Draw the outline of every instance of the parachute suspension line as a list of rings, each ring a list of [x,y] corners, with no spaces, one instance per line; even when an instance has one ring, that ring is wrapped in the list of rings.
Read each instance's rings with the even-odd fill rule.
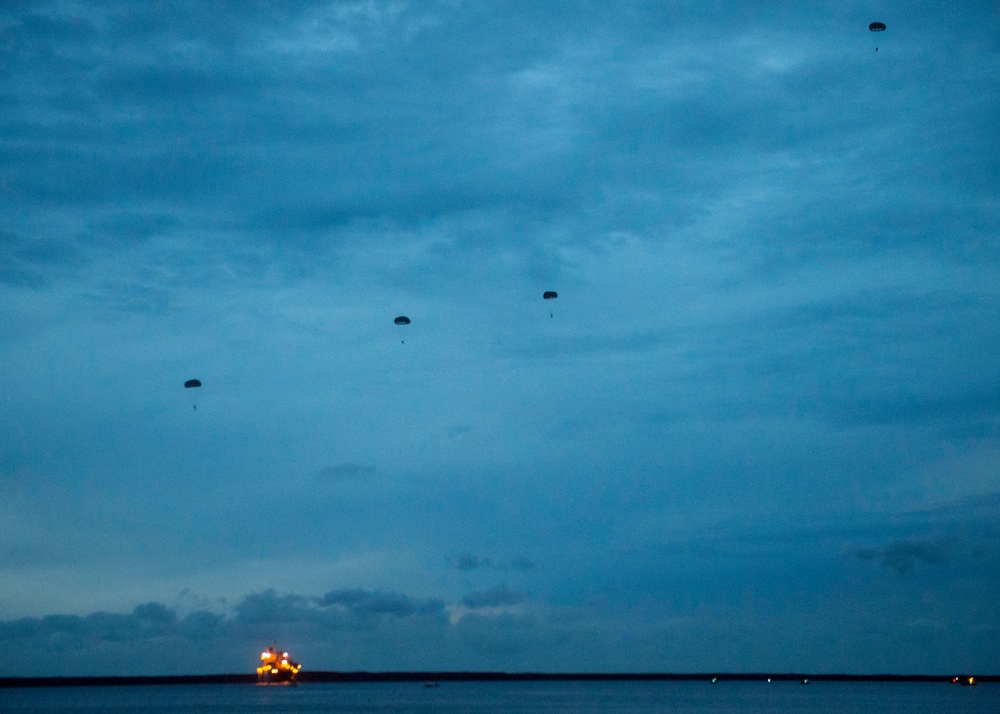
[[[558,294],[554,291],[545,291],[543,294],[543,300],[552,300],[557,298]],[[554,311],[550,309],[550,318],[554,317]]]
[[[394,319],[394,324],[398,326],[410,325],[410,320],[408,317],[400,315]],[[405,339],[401,338],[401,344],[405,344]]]
[[[885,24],[881,22],[872,22],[869,26],[870,32],[875,33],[879,33],[883,32],[887,29]],[[876,43],[875,52],[878,53],[879,49],[878,45]]]
[[[190,379],[184,382],[184,389],[200,388],[202,385],[201,381],[197,379]],[[197,405],[196,401],[193,401],[193,411],[197,411]]]

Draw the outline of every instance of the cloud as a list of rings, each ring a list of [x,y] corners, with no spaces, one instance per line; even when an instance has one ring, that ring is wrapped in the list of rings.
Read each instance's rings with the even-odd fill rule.
[[[166,624],[173,623],[177,618],[176,612],[162,604],[154,602],[150,602],[139,606],[134,609],[133,614],[138,620],[154,623]]]
[[[94,226],[91,238],[97,244],[115,244],[126,247],[136,244],[142,244],[155,237],[169,235],[180,227],[180,220],[171,215],[156,213],[142,213],[121,212],[106,217]]]
[[[276,637],[311,669],[430,669],[471,665],[489,669],[488,660],[476,654],[481,642],[504,637],[490,626],[489,618],[474,627],[451,627],[442,599],[412,597],[401,593],[352,589],[331,591],[320,597],[278,593],[272,590],[248,594],[229,614],[196,611],[180,617],[177,610],[156,602],[142,603],[129,613],[95,612],[86,615],[56,614],[0,622],[0,640],[4,646],[31,653],[29,660],[0,661],[0,676],[151,675],[226,672],[252,672],[254,651]],[[511,600],[511,595],[493,595],[492,601]]]
[[[941,643],[965,642],[975,661],[989,663],[995,655],[988,646],[995,600],[992,590],[972,593],[950,583],[927,599],[924,583],[888,614],[863,599],[831,600],[813,589],[815,574],[798,570],[795,603],[788,602],[788,583],[755,558],[742,556],[720,567],[732,588],[728,601],[726,584],[711,580],[715,600],[705,598],[704,584],[691,589],[690,573],[673,572],[648,600],[629,605],[621,599],[555,606],[539,599],[530,606],[527,594],[506,585],[470,592],[456,601],[360,588],[331,590],[320,597],[269,590],[249,594],[226,613],[198,610],[182,616],[178,610],[152,600],[123,613],[58,614],[0,621],[0,641],[7,647],[32,652],[31,662],[0,661],[0,676],[147,674],[189,674],[252,671],[256,650],[276,638],[311,670],[380,671],[451,669],[506,671],[684,671],[737,666],[753,655],[775,668],[806,666],[824,670],[842,665],[817,652],[814,642],[830,640],[864,647],[878,632],[875,660],[898,672],[923,661],[917,653],[902,664],[891,633],[897,630],[918,638],[931,634]],[[787,640],[772,649],[758,644],[780,640],[778,632],[805,629],[811,638],[789,654]],[[940,611],[941,597],[953,604],[952,616]],[[739,562],[747,569],[734,577],[732,565]],[[816,612],[837,613],[836,617],[816,618]],[[946,665],[944,658],[933,658],[934,667]]]
[[[424,615],[440,613],[444,608],[444,602],[438,599],[415,599],[403,594],[357,589],[344,589],[329,592],[314,600],[317,606],[324,608],[330,608],[359,615],[388,615],[396,617],[407,617],[413,615]]]
[[[83,647],[89,642],[112,641],[116,642],[135,641],[180,634],[187,636],[200,633],[221,622],[222,616],[215,613],[198,611],[179,618],[176,611],[160,603],[150,602],[135,607],[131,613],[115,613],[100,611],[84,615],[53,614],[35,618],[25,618],[0,623],[0,640],[8,642],[29,639],[48,641],[65,640],[73,642],[73,647]]]
[[[0,621],[0,640],[5,646],[32,652],[35,670],[24,668],[24,662],[0,662],[0,676],[40,676],[46,673],[93,675],[122,674],[175,674],[245,670],[238,658],[249,642],[268,642],[281,632],[296,642],[375,638],[383,641],[402,638],[410,647],[430,633],[440,633],[447,625],[444,601],[434,598],[418,598],[399,593],[350,589],[330,591],[320,598],[272,590],[250,593],[226,613],[197,610],[181,615],[178,609],[153,601],[140,604],[127,613],[99,611],[86,614],[57,614]],[[139,658],[133,661],[123,659],[128,651]],[[212,642],[207,648],[191,644]],[[175,655],[182,650],[191,658]]]
[[[225,615],[219,613],[204,610],[188,613],[176,624],[176,632],[183,637],[196,640],[201,639],[207,639],[213,637],[223,629],[226,623]]]
[[[455,626],[464,621],[485,619],[492,620],[499,618],[518,618],[524,615],[524,604],[528,598],[524,593],[514,590],[506,585],[499,585],[487,590],[471,592],[465,595],[459,603],[451,604],[447,608],[450,623]]]
[[[875,561],[884,567],[902,575],[909,573],[915,570],[918,564],[929,565],[940,565],[949,561],[955,553],[955,545],[949,541],[896,541],[886,546],[855,549],[850,553],[857,559],[867,561]]]
[[[519,572],[526,572],[534,570],[536,568],[536,564],[530,559],[522,557],[512,559],[508,562],[506,567],[511,570]]]
[[[995,454],[960,458],[970,436],[995,443],[1000,386],[996,378],[998,85],[989,4],[913,10],[876,56],[863,22],[847,21],[838,3],[722,11],[713,3],[366,2],[222,3],[154,6],[44,1],[0,4],[0,362],[9,428],[0,437],[0,473],[13,526],[0,540],[0,613],[78,612],[6,623],[64,668],[95,666],[67,654],[75,644],[255,640],[276,629],[296,634],[350,663],[400,663],[423,643],[479,628],[470,657],[485,657],[504,617],[512,652],[545,652],[521,640],[546,600],[656,609],[749,591],[783,613],[783,588],[835,592],[840,570],[928,571],[988,589],[996,570],[995,539],[982,534],[991,570],[927,534],[967,536],[902,514],[908,503],[996,488]],[[156,604],[169,577],[172,588],[219,586],[232,606]],[[203,376],[210,405],[169,402],[178,376]],[[695,523],[733,516],[730,538],[679,544]],[[820,542],[819,523],[839,508],[861,529]],[[404,351],[389,331],[396,307],[416,318]],[[233,488],[291,473],[303,476],[269,490]],[[807,531],[799,543],[768,532],[802,522]],[[641,626],[652,660],[663,655],[655,629]],[[906,621],[947,619],[916,602]],[[250,592],[268,582],[309,595]],[[282,523],[281,534],[261,539],[256,523]],[[553,320],[539,292],[559,289]],[[906,528],[881,524],[881,507]],[[929,475],[927,462],[958,452]],[[124,612],[88,614],[97,602]]]
[[[522,604],[527,597],[522,593],[514,590],[505,585],[500,585],[489,590],[470,593],[462,597],[462,603],[466,606],[473,609],[492,608]]]
[[[84,254],[76,245],[66,240],[43,236],[28,238],[18,233],[0,230],[0,282],[15,287],[39,289],[48,285],[46,275],[50,274],[65,275],[84,263]]]
[[[490,566],[490,560],[470,553],[463,553],[452,557],[449,560],[450,567],[460,571],[471,571]]]
[[[468,552],[464,552],[449,557],[448,562],[450,567],[456,570],[467,572],[488,569],[505,571],[526,572],[536,569],[535,563],[526,557],[516,557],[506,561],[500,561],[487,557],[483,557]]]
[[[45,286],[47,282],[44,276],[36,271],[21,266],[10,264],[0,265],[0,282],[12,287],[37,289]]]
[[[235,607],[235,617],[238,621],[249,624],[270,623],[300,619],[308,614],[308,599],[303,596],[291,594],[279,595],[274,589],[261,592],[249,594]]]

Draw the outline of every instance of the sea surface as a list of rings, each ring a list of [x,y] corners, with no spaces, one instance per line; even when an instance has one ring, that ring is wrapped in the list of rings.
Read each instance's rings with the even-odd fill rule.
[[[620,682],[525,682],[443,682],[433,688],[421,683],[304,683],[294,687],[261,687],[249,684],[220,684],[17,688],[0,690],[0,711],[4,714],[125,714],[133,712],[173,714],[317,714],[329,713],[446,714],[573,714],[720,713],[753,712],[780,714],[825,712],[849,714],[916,714],[927,712],[1000,713],[1000,684],[983,684],[973,687],[934,683],[869,683],[815,682],[808,685],[789,682]]]

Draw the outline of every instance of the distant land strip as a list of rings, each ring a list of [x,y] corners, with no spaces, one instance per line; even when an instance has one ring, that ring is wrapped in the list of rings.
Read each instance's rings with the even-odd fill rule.
[[[771,673],[591,673],[425,672],[413,671],[391,672],[355,672],[303,671],[297,678],[298,683],[422,682],[426,683],[486,681],[715,681],[720,683],[734,681],[881,682],[904,682],[952,683],[954,676],[966,677],[974,676],[977,683],[1000,683],[1000,675],[978,675],[966,673],[954,675],[842,674]],[[0,688],[34,687],[170,685],[213,684],[256,684],[256,674],[216,674],[209,675],[133,676],[0,677]]]

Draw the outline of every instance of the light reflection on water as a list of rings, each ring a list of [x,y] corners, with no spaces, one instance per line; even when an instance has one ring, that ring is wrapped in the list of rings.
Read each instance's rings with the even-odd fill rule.
[[[847,714],[918,714],[924,712],[966,712],[970,714],[1000,713],[1000,686],[987,684],[972,688],[930,683],[813,683],[808,686],[787,682],[722,682],[716,685],[700,682],[444,682],[432,689],[420,683],[307,683],[294,687],[259,687],[252,685],[193,685],[0,689],[0,712],[7,714],[128,714],[132,712],[172,714],[347,714],[376,712],[392,714],[598,714],[662,714],[762,712],[781,714],[832,712]]]

